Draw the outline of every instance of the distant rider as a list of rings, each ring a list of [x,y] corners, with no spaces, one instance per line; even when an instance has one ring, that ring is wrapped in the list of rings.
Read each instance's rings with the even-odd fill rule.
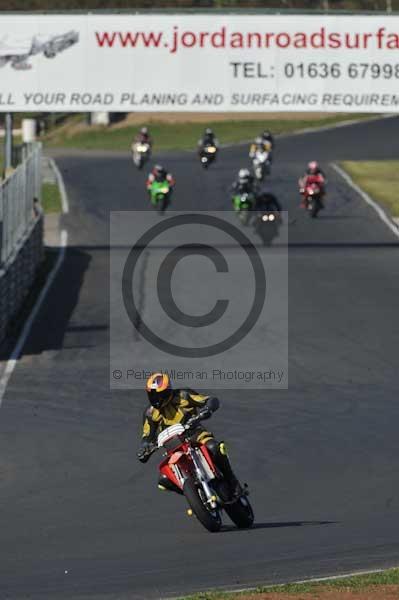
[[[275,142],[274,137],[270,131],[268,130],[264,130],[261,134],[260,136],[264,142],[268,142],[270,144],[271,148],[275,146]]]
[[[254,177],[248,169],[241,169],[238,173],[238,178],[232,185],[232,192],[233,190],[232,201],[233,207],[235,211],[240,211],[242,206],[240,197],[244,194],[247,194],[253,197],[248,199],[251,209],[254,207],[256,198],[257,188]]]
[[[142,144],[149,144],[150,147],[152,147],[152,139],[150,135],[149,131],[147,127],[142,127],[136,136],[134,141],[133,144],[139,143]]]
[[[308,163],[307,169],[304,175],[300,178],[298,182],[299,186],[299,191],[302,197],[301,206],[305,206],[306,194],[306,188],[312,184],[316,184],[319,186],[321,199],[325,196],[326,191],[325,189],[326,181],[326,177],[324,173],[320,167],[317,161],[312,161]]]
[[[254,177],[251,173],[249,169],[244,168],[239,170],[237,179],[232,185],[232,189],[236,194],[251,193],[255,195],[257,190],[256,191],[256,186]]]
[[[269,153],[269,159],[270,157],[270,153],[272,148],[272,144],[268,141],[263,140],[262,136],[258,136],[251,145],[250,147],[249,156],[251,159],[255,158],[257,152],[261,152],[262,153],[266,152]]]
[[[151,172],[148,176],[146,184],[147,190],[150,190],[152,185],[154,181],[160,182],[167,181],[169,185],[171,190],[172,190],[175,184],[175,181],[173,177],[163,166],[159,165],[155,165]]]
[[[256,199],[255,210],[261,212],[276,212],[280,213],[282,211],[282,207],[276,196],[270,192],[263,191],[257,195]]]
[[[149,459],[151,446],[156,442],[157,436],[164,429],[172,425],[180,423],[184,425],[192,416],[197,416],[202,420],[208,419],[219,407],[219,400],[215,397],[204,395],[190,389],[173,389],[168,375],[163,373],[153,373],[146,382],[146,389],[150,405],[145,409],[143,417],[143,427],[141,447],[137,453],[138,459],[144,463]],[[242,489],[232,469],[224,443],[216,441],[212,433],[208,431],[199,422],[193,426],[191,438],[193,442],[204,444],[210,453],[216,465],[230,485],[231,492],[238,495],[242,493]],[[166,476],[161,475],[159,479],[159,489],[165,489],[182,493]]]
[[[211,128],[206,128],[202,137],[198,142],[198,152],[201,156],[204,150],[207,146],[214,146],[217,150],[219,147],[219,142]]]

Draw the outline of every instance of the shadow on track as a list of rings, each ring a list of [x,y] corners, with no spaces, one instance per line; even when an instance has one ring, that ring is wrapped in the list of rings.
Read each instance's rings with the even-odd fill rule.
[[[397,242],[373,242],[369,243],[359,242],[342,242],[338,243],[334,242],[291,242],[288,244],[289,248],[330,248],[346,250],[347,249],[366,249],[364,250],[375,248],[392,248],[397,250],[399,247],[399,241]],[[275,246],[278,247],[278,244]]]
[[[83,281],[91,260],[89,254],[76,247],[67,249],[64,261],[60,271],[57,275],[56,281],[49,291],[46,301],[46,316],[41,312],[35,322],[33,329],[40,333],[29,336],[22,355],[37,354],[47,350],[57,350],[62,348],[65,334],[68,330],[68,325],[72,314],[78,302]]]
[[[303,521],[299,520],[299,521],[268,522],[255,522],[253,526],[246,531],[257,529],[289,528],[293,527],[310,526],[317,526],[335,524],[339,523],[336,521],[322,520],[324,521]],[[243,531],[241,530],[234,526],[227,525],[222,527],[221,532],[229,533],[230,532],[236,532]]]

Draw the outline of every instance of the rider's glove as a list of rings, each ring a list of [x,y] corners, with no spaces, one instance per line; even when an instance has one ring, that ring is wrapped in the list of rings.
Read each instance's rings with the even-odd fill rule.
[[[211,417],[212,413],[212,411],[208,408],[203,408],[198,414],[198,419],[201,420],[205,420]]]
[[[140,462],[145,463],[149,460],[150,455],[149,450],[149,444],[143,444],[136,454],[137,457]]]

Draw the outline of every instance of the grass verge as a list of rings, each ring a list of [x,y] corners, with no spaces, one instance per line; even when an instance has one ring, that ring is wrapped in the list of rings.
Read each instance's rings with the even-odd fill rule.
[[[43,183],[42,188],[42,207],[45,213],[45,214],[52,213],[60,213],[62,209],[61,200],[61,195],[57,184],[53,183]]]
[[[204,123],[198,122],[162,122],[155,119],[148,122],[143,121],[132,126],[120,127],[88,127],[81,124],[77,125],[76,120],[69,127],[64,125],[47,136],[47,145],[54,147],[62,147],[89,150],[127,151],[140,126],[148,125],[155,142],[154,151],[177,150],[188,150],[194,148],[204,129]],[[294,132],[305,128],[332,125],[350,120],[370,118],[371,115],[361,114],[337,114],[331,116],[308,119],[295,119],[291,120],[275,118],[271,120],[239,120],[239,114],[236,120],[216,121],[209,120],[206,126],[213,128],[222,144],[237,143],[252,139],[267,127],[277,134]]]
[[[389,211],[393,217],[399,217],[399,198],[398,194],[399,178],[399,160],[388,161],[346,161],[339,163],[342,167],[360,187],[376,201]]]
[[[233,593],[225,592],[206,592],[185,597],[183,600],[283,600],[288,598],[294,600],[301,600],[305,597],[330,600],[342,598],[361,598],[365,600],[375,600],[383,598],[399,598],[399,569],[391,569],[378,573],[341,578],[322,582],[295,583],[284,585],[272,586],[244,592]]]

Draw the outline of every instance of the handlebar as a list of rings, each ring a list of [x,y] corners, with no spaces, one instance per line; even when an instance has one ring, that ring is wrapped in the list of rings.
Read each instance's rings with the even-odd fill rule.
[[[207,412],[209,411],[204,411],[188,419],[188,420],[184,426],[184,427],[186,431],[190,429],[197,423],[198,423],[205,418],[207,418],[211,414]]]
[[[191,429],[198,423],[202,420],[210,415],[208,411],[204,411],[190,418],[184,425],[184,430],[187,431]],[[148,458],[159,449],[157,444],[151,443],[143,453],[144,458]]]

